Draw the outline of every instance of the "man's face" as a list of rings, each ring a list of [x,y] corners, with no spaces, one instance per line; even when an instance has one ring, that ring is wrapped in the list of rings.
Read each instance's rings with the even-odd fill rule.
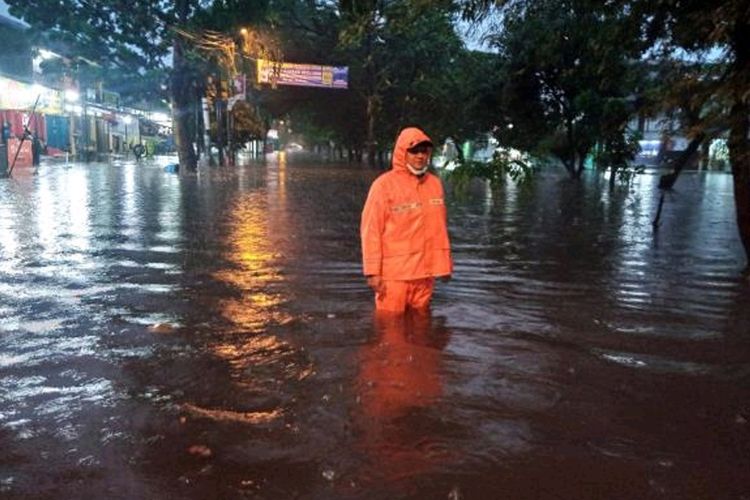
[[[407,150],[406,160],[407,164],[418,170],[424,168],[429,162],[432,151],[432,147],[428,144],[419,144],[410,149]]]

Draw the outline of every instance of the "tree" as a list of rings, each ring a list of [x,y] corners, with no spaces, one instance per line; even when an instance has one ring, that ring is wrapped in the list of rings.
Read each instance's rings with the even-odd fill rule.
[[[502,31],[491,37],[492,43],[499,49],[501,61],[498,126],[505,144],[542,155],[552,155],[559,159],[573,179],[580,177],[586,159],[596,144],[603,149],[627,140],[625,126],[632,112],[629,101],[634,92],[636,79],[631,76],[637,67],[632,62],[641,46],[631,32],[636,29],[622,11],[608,7],[606,3],[587,0],[539,0],[534,2],[512,2],[505,7]]]
[[[361,149],[365,141],[363,124],[367,122],[362,104],[350,71],[349,90],[280,86],[276,88],[265,88],[256,92],[264,109],[273,117],[290,119],[294,126],[295,133],[306,135],[308,145],[334,142],[334,146],[352,151]],[[271,16],[281,44],[284,48],[284,59],[289,62],[339,66],[351,66],[350,62],[338,48],[340,31],[342,24],[342,14],[335,2],[281,0],[274,5],[274,12]]]
[[[441,143],[447,136],[458,140],[473,137],[490,129],[484,126],[476,106],[483,95],[481,86],[491,68],[483,65],[485,61],[479,54],[471,54],[465,48],[455,29],[450,10],[435,8],[425,10],[421,5],[405,2],[392,5],[388,13],[391,21],[386,32],[385,44],[389,57],[386,67],[388,71],[388,84],[382,91],[382,115],[377,124],[378,141],[390,147],[398,131],[406,126],[417,125],[429,131],[434,142]]]
[[[666,100],[674,95],[674,89],[689,87],[692,105],[682,108],[687,110],[694,109],[691,124],[693,138],[714,135],[723,129],[728,131],[728,147],[733,176],[736,216],[740,236],[746,255],[745,275],[750,277],[750,144],[748,140],[750,129],[750,30],[750,4],[745,0],[727,0],[720,2],[704,2],[697,0],[665,0],[657,3],[644,0],[621,0],[622,7],[630,10],[641,22],[641,34],[654,49],[652,57],[667,61],[674,60],[677,54],[683,59],[696,61],[701,73],[696,76],[696,71],[682,71],[673,74],[679,84],[663,88],[663,95]]]
[[[0,54],[0,71],[4,74],[24,78],[30,77],[33,71],[32,66],[32,48],[27,37],[23,36],[24,28],[20,26],[0,24],[0,40],[3,50]]]
[[[376,125],[381,113],[382,94],[389,83],[387,52],[385,45],[386,14],[384,10],[390,6],[390,0],[373,0],[362,2],[345,0],[340,2],[343,23],[340,33],[341,46],[347,53],[347,61],[354,63],[350,68],[350,77],[356,84],[355,89],[364,102],[366,125],[366,145],[369,164],[374,165],[377,147]]]
[[[436,141],[448,136],[467,138],[477,134],[484,113],[473,113],[480,97],[475,89],[487,79],[482,57],[466,51],[454,28],[451,5],[447,2],[429,2],[409,0],[374,0],[366,2],[283,2],[274,17],[289,61],[349,67],[349,89],[345,91],[280,87],[267,96],[269,106],[279,116],[290,115],[295,123],[304,124],[308,134],[326,138],[355,151],[367,150],[369,162],[373,162],[389,149],[399,129],[410,124],[418,124],[430,132]],[[325,133],[317,134],[313,127],[321,128]]]
[[[262,140],[266,137],[267,129],[265,118],[247,101],[238,101],[233,108],[233,120],[234,124],[232,141],[236,149],[240,149],[243,145],[251,140]]]
[[[170,85],[172,104],[172,111],[175,142],[180,164],[186,170],[195,170],[197,166],[197,157],[192,142],[193,136],[190,132],[190,119],[193,115],[190,108],[194,101],[191,89],[192,78],[190,74],[188,61],[186,55],[186,41],[181,36],[173,36],[172,53],[173,58]],[[190,0],[174,0],[174,13],[177,24],[183,26],[187,24],[192,8]]]
[[[403,0],[379,0],[370,2],[341,2],[342,22],[339,38],[339,51],[350,65],[351,85],[362,101],[366,119],[365,134],[369,160],[373,162],[377,151],[385,151],[392,143],[399,129],[409,124],[418,124],[435,135],[435,140],[451,135],[465,127],[455,116],[465,109],[471,89],[470,81],[482,68],[464,66],[463,59],[467,54],[453,24],[451,5],[446,2],[423,2]]]
[[[750,5],[747,0],[725,0],[721,2],[706,2],[702,0],[614,0],[616,1],[590,3],[591,12],[610,14],[621,21],[622,30],[584,30],[577,33],[593,34],[594,47],[605,49],[619,61],[624,53],[634,60],[648,60],[671,66],[671,70],[658,79],[665,84],[652,87],[651,101],[668,107],[677,107],[685,119],[683,123],[696,146],[703,139],[727,130],[730,162],[732,167],[737,223],[747,262],[744,273],[750,277],[750,145],[748,138],[750,127]],[[499,11],[508,18],[502,23],[507,29],[528,10],[547,1],[515,0],[458,0],[467,19],[481,19]],[[541,83],[528,75],[527,65],[523,64],[515,68],[522,76],[510,85],[520,85],[529,97],[541,93],[535,86]],[[551,19],[552,24],[540,27],[556,34],[571,34]],[[566,18],[567,10],[559,7],[571,4],[566,0],[554,4],[559,10],[561,19]],[[619,79],[622,73],[612,68],[601,76]],[[539,102],[523,100],[535,114],[539,113]],[[546,119],[536,123],[538,130],[547,133],[548,124]],[[588,90],[596,87],[594,82],[584,79],[581,88]],[[544,53],[543,61],[555,61],[555,54]],[[559,59],[555,63],[556,68],[570,68]],[[529,46],[539,41],[530,38],[525,41]],[[511,38],[510,34],[500,34],[500,39]],[[568,143],[568,150],[576,149]]]
[[[74,67],[67,67],[68,71],[76,71],[81,79],[105,78],[108,86],[127,80],[133,82],[150,70],[163,67],[163,60],[169,49],[169,33],[167,27],[170,17],[162,2],[135,1],[131,2],[87,2],[83,1],[53,2],[42,0],[9,0],[10,13],[30,23],[29,35],[34,43],[41,43],[44,47],[53,49],[68,57]]]

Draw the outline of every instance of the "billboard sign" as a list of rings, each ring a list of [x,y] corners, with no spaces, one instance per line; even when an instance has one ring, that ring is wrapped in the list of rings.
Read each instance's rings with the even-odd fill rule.
[[[246,76],[243,74],[238,74],[233,79],[233,91],[234,89],[233,96],[239,96],[244,99],[246,92]]]
[[[232,80],[232,85],[233,89],[232,96],[228,100],[228,109],[231,111],[238,100],[246,100],[246,78],[244,74],[240,74],[235,76]]]
[[[275,85],[303,86],[308,87],[329,88],[344,89],[348,88],[348,67],[341,67],[288,63],[282,63],[260,59],[257,60],[257,73],[258,83],[267,83]]]
[[[36,84],[29,84],[0,76],[0,109],[11,110],[22,110],[29,111],[33,106],[36,101],[37,105],[36,111],[51,114],[62,114],[62,92]]]

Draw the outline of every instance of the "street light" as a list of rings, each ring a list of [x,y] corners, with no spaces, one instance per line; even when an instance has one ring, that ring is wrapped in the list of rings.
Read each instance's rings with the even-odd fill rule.
[[[79,92],[73,89],[66,89],[64,92],[64,96],[66,101],[73,102],[78,102],[80,98],[80,96]]]
[[[250,33],[248,29],[243,27],[239,32],[241,36],[241,49],[240,51],[242,55],[247,55],[249,48],[249,35]]]
[[[74,157],[77,153],[75,138],[75,114],[82,114],[82,108],[79,103],[80,99],[80,93],[76,90],[72,88],[64,88],[62,95],[62,101],[63,111],[68,114],[68,153]],[[68,157],[66,152],[66,162]]]
[[[128,133],[128,125],[133,122],[132,121],[132,117],[129,115],[124,115],[123,118],[123,122],[125,125],[125,143],[127,147],[127,145],[129,140]]]

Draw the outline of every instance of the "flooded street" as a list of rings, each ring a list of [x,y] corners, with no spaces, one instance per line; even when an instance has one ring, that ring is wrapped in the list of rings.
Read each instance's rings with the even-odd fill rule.
[[[646,174],[610,192],[605,179],[567,180],[562,169],[541,174],[528,189],[511,185],[491,193],[478,185],[448,198],[455,267],[454,280],[437,286],[431,317],[373,318],[372,296],[361,275],[358,226],[361,207],[376,171],[357,166],[280,161],[178,177],[151,163],[44,165],[36,176],[20,170],[0,186],[0,498],[106,498],[515,499],[750,499],[750,289],[737,278],[744,262],[735,222],[731,176],[726,173],[685,173],[667,199],[657,235],[650,226],[658,203],[658,175]]]

